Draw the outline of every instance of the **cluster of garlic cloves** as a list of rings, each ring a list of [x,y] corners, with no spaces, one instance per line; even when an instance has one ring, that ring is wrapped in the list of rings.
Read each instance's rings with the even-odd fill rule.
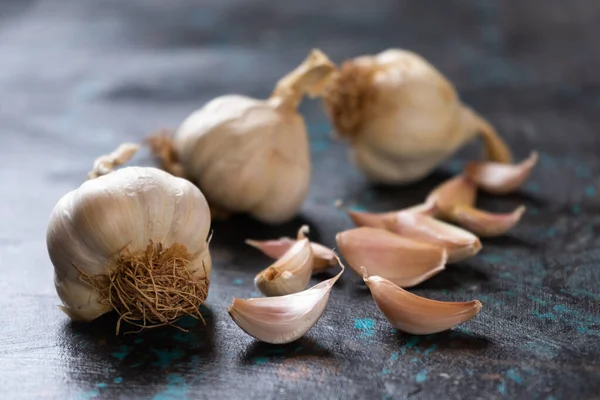
[[[477,300],[466,302],[446,302],[433,300],[421,297],[406,291],[389,280],[377,275],[369,276],[365,268],[361,268],[364,281],[370,290],[377,306],[392,325],[396,328],[404,332],[417,335],[426,335],[441,332],[452,328],[475,317],[482,308],[482,304]]]
[[[201,188],[215,214],[247,213],[259,220],[268,223],[280,223],[291,219],[300,208],[308,191],[311,171],[307,133],[303,118],[297,111],[298,105],[304,95],[319,96],[337,68],[320,50],[314,50],[300,66],[279,81],[269,99],[261,100],[239,95],[226,95],[214,99],[188,117],[171,138],[162,134],[149,139],[150,147],[164,169],[178,176],[185,176]]]
[[[334,285],[344,272],[344,265],[336,258],[342,270],[337,275],[301,292],[282,296],[261,298],[245,299],[234,298],[232,305],[228,309],[228,313],[235,323],[249,335],[263,342],[274,344],[288,343],[297,340],[309,331],[323,315],[332,289]]]
[[[309,231],[308,226],[303,226],[299,229],[296,240],[288,237],[282,237],[278,239],[261,241],[248,239],[244,242],[249,245],[259,250],[269,257],[275,259],[279,259],[299,241],[306,239],[306,235]],[[310,246],[312,254],[312,273],[314,274],[322,272],[337,265],[336,255],[334,251],[318,243],[310,242]]]
[[[479,136],[483,139],[487,159],[503,163],[510,163],[512,159],[509,149],[487,121],[468,107],[462,104],[454,87],[439,71],[419,55],[405,50],[391,49],[372,56],[361,56],[344,63],[323,98],[326,110],[338,134],[350,143],[352,160],[371,180],[391,184],[403,184],[416,181],[424,177],[466,143]]]

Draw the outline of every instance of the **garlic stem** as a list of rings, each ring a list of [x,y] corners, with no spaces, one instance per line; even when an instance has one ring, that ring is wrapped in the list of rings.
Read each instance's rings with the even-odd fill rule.
[[[115,168],[128,162],[135,154],[139,149],[139,145],[132,143],[123,143],[115,150],[109,154],[98,157],[94,162],[93,169],[88,174],[88,179],[94,179],[107,174],[113,172]]]
[[[510,149],[508,147],[500,137],[494,127],[485,119],[470,108],[463,105],[462,108],[462,118],[465,128],[473,131],[480,135],[484,142],[485,149],[484,153],[486,159],[502,163],[512,163],[512,157]]]

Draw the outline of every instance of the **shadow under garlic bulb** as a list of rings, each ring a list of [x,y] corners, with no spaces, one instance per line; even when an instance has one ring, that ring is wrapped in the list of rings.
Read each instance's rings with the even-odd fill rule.
[[[487,158],[498,162],[507,163],[511,161],[511,153],[488,122],[461,102],[452,84],[420,55],[404,50],[391,49],[372,56],[362,56],[345,62],[324,96],[324,106],[338,134],[350,143],[352,161],[373,181],[390,184],[406,184],[422,179],[465,144],[479,135],[484,140]]]
[[[55,286],[63,305],[61,309],[74,320],[90,321],[112,310],[120,313],[119,325],[122,320],[141,327],[168,325],[185,315],[199,316],[198,308],[207,297],[212,263],[207,240],[210,224],[210,213],[207,202],[198,188],[188,181],[174,176],[155,168],[127,167],[87,181],[78,188],[65,195],[56,205],[51,215],[47,231],[47,244],[50,257],[55,269]]]
[[[220,214],[235,213],[249,213],[258,220],[268,223],[281,223],[293,218],[300,208],[308,192],[311,170],[308,137],[304,120],[297,110],[298,105],[305,94],[313,96],[319,95],[336,68],[323,53],[315,49],[300,66],[279,81],[271,97],[265,101],[235,94],[218,97],[190,115],[182,124],[172,138],[158,136],[150,139],[151,148],[160,161],[162,168],[176,175],[184,176],[198,185],[206,196],[211,207]]]

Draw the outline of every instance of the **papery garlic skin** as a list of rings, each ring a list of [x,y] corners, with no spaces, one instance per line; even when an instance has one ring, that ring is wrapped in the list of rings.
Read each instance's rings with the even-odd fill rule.
[[[265,101],[239,95],[229,95],[218,97],[190,115],[180,126],[173,139],[175,152],[186,177],[198,184],[207,198],[211,207],[231,212],[249,213],[257,219],[267,223],[280,223],[291,219],[299,210],[308,192],[311,170],[307,130],[303,119],[296,109],[303,94],[318,95],[336,68],[323,53],[315,49],[298,68],[280,80],[271,97]],[[160,147],[153,152],[160,154]]]
[[[351,159],[373,181],[390,184],[406,184],[423,178],[464,144],[473,139],[479,134],[484,138],[490,158],[502,162],[511,162],[510,152],[490,125],[461,102],[453,86],[446,78],[421,56],[406,50],[391,49],[372,56],[361,56],[345,63],[324,97],[325,107],[339,135],[347,139],[351,145]]]
[[[212,266],[207,240],[210,224],[210,212],[206,201],[200,190],[188,181],[154,168],[128,167],[84,183],[77,189],[65,195],[56,205],[51,215],[47,231],[47,243],[49,255],[55,269],[55,288],[64,305],[63,309],[72,319],[90,321],[111,310],[110,305],[98,303],[100,293],[82,281],[79,270],[91,276],[105,275],[119,267],[117,263],[119,252],[126,248],[132,254],[143,253],[151,241],[168,248],[176,244],[184,245],[195,257],[186,267],[195,277],[208,279]]]
[[[266,343],[277,344],[289,343],[298,339],[308,332],[321,317],[325,310],[333,286],[344,272],[344,265],[337,259],[342,269],[337,275],[310,288],[301,292],[284,296],[248,299],[242,299],[234,298],[232,305],[228,309],[229,315],[239,327],[251,336]]]

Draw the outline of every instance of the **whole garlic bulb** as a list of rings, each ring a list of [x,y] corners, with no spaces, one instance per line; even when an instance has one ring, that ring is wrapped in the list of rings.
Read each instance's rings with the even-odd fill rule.
[[[51,215],[47,232],[47,244],[50,257],[55,269],[55,284],[58,294],[64,305],[61,309],[72,319],[90,321],[114,309],[120,314],[122,320],[144,327],[169,324],[184,315],[198,315],[198,308],[208,295],[209,277],[212,265],[207,240],[210,224],[210,213],[206,200],[198,188],[188,181],[174,176],[155,168],[127,167],[83,183],[79,188],[68,193],[57,203]]]
[[[189,116],[181,125],[172,139],[156,137],[150,139],[151,147],[160,160],[162,168],[177,175],[184,175],[200,186],[213,209],[224,212],[242,212],[250,214],[259,220],[269,223],[279,223],[291,219],[300,208],[308,192],[311,171],[307,131],[302,117],[296,109],[304,94],[319,95],[336,68],[322,52],[315,49],[300,66],[279,81],[271,97],[265,101],[239,95],[228,95],[216,98]]]
[[[510,151],[498,136],[491,125],[469,108],[462,104],[452,84],[428,62],[417,54],[405,50],[391,49],[372,56],[362,56],[345,62],[324,96],[324,104],[338,134],[351,143],[351,157],[357,166],[372,180],[390,184],[400,184],[409,183],[423,178],[458,149],[477,135],[481,135],[485,143],[488,158],[502,163],[511,161]]]

